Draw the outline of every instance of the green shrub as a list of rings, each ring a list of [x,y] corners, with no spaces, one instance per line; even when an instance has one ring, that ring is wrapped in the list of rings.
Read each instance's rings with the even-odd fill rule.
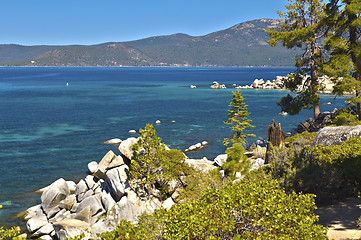
[[[15,239],[22,239],[14,237],[21,233],[19,232],[21,231],[20,227],[16,226],[17,227],[12,227],[8,229],[4,229],[3,227],[0,227],[0,240]]]
[[[317,160],[324,165],[329,165],[334,168],[342,170],[343,177],[351,184],[355,187],[360,191],[361,177],[360,173],[361,171],[361,137],[356,137],[347,140],[340,145],[328,146],[324,146],[318,145],[311,149],[313,158]]]
[[[99,239],[106,240],[122,239],[127,240],[147,240],[164,239],[163,233],[166,210],[162,209],[156,211],[152,214],[143,214],[138,217],[138,224],[133,224],[126,220],[122,220],[118,226],[115,230],[102,233],[97,235]]]
[[[361,178],[360,174],[361,168],[361,138],[356,138],[350,139],[339,145],[325,147],[320,145],[309,149],[307,143],[304,147],[301,143],[297,148],[294,144],[301,135],[294,137],[291,147],[271,148],[269,152],[271,157],[270,166],[264,169],[269,174],[271,179],[277,179],[280,184],[288,191],[293,191],[317,194],[317,203],[325,203],[337,199],[342,198],[356,194],[361,191]]]
[[[285,140],[285,142],[289,142],[292,145],[296,145],[294,144],[300,145],[303,147],[311,144],[312,142],[315,138],[317,134],[318,133],[313,133],[305,131],[305,132],[300,133],[296,133],[295,135],[288,137]]]
[[[241,181],[231,184],[222,189],[207,189],[199,200],[175,206],[168,211],[164,233],[165,239],[327,239],[326,233],[326,229],[320,225],[316,224],[318,218],[313,212],[316,207],[314,203],[314,195],[305,195],[292,192],[288,194],[274,181],[245,179]]]
[[[345,125],[349,125],[357,121],[357,116],[349,112],[345,111],[343,111],[336,115],[332,122],[336,124],[338,126]]]
[[[240,172],[243,176],[244,175],[249,172],[250,166],[251,164],[249,159],[244,155],[245,151],[244,146],[240,143],[234,143],[231,148],[230,146],[226,151],[227,155],[227,159],[223,166],[222,167],[224,171],[225,169],[226,175],[233,177],[234,177],[236,172]]]

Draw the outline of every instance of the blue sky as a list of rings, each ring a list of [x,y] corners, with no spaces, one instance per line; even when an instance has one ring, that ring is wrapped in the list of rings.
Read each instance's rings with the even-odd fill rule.
[[[283,10],[287,0],[186,0],[179,1],[164,0],[0,0],[0,44],[7,44],[12,43],[26,45],[35,45],[94,44],[113,41],[126,41],[161,35],[166,35],[176,33],[184,33],[194,36],[199,36],[227,28],[244,21],[262,18],[278,18],[277,10]]]

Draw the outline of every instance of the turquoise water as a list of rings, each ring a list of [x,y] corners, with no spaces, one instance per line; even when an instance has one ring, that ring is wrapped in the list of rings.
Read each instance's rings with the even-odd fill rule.
[[[157,133],[168,146],[183,150],[193,144],[203,141],[208,141],[210,145],[201,151],[187,154],[191,158],[207,157],[211,159],[224,152],[223,138],[230,135],[229,129],[221,122],[227,119],[228,105],[232,97],[232,84],[251,84],[255,78],[271,80],[277,76],[289,73],[293,69],[281,68],[0,68],[0,162],[1,166],[0,183],[0,204],[4,205],[0,212],[0,226],[18,223],[12,216],[18,212],[39,203],[40,196],[32,192],[49,184],[61,177],[76,181],[85,176],[88,161],[99,161],[108,150],[113,148],[100,142],[113,138],[124,139],[135,135],[128,134],[129,130],[143,128],[146,123],[153,123],[159,119],[163,123],[155,126]],[[267,138],[267,128],[272,119],[281,122],[283,130],[290,131],[300,122],[312,116],[312,112],[306,110],[297,116],[279,116],[280,108],[275,104],[287,92],[276,90],[255,90],[245,89],[241,91],[251,113],[249,117],[256,127],[247,131],[257,134],[256,138],[247,140],[251,143],[259,138]],[[342,107],[345,99],[324,95],[320,103],[331,102],[331,105],[321,105],[321,111],[331,111],[336,107]],[[228,89],[217,90],[208,88],[214,80],[227,85]],[[196,89],[189,88],[190,85],[197,85]]]

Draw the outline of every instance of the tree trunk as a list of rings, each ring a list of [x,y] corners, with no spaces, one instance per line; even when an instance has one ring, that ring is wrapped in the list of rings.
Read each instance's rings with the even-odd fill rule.
[[[317,98],[318,100],[318,93],[319,87],[317,69],[317,62],[315,58],[316,52],[317,54],[316,42],[313,42],[311,45],[311,87],[313,88],[314,92],[314,96],[315,100]],[[319,101],[315,101],[313,104],[314,116],[315,121],[320,114]]]

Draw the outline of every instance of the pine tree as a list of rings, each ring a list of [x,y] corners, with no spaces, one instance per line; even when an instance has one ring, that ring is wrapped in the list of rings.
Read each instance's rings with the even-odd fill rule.
[[[361,44],[360,40],[361,36],[361,0],[331,0],[326,9],[327,15],[325,18],[325,22],[331,27],[331,31],[326,41],[326,47],[330,54],[329,60],[324,68],[325,73],[334,77],[335,84],[334,91],[335,94],[342,95],[346,93],[355,93],[356,96],[349,99],[349,102],[357,105],[357,112],[359,120],[361,120]]]
[[[289,11],[284,13],[278,12],[282,20],[279,28],[274,30],[270,29],[266,30],[268,36],[271,38],[269,42],[271,46],[276,46],[280,40],[286,48],[300,48],[304,50],[301,56],[296,56],[296,63],[297,71],[284,80],[284,84],[286,88],[292,91],[298,91],[295,97],[289,95],[281,99],[279,104],[283,110],[291,114],[298,114],[301,110],[314,108],[314,118],[317,118],[320,112],[319,105],[320,98],[318,94],[319,88],[318,78],[322,61],[322,46],[321,41],[328,29],[321,23],[324,15],[324,5],[321,0],[288,0],[289,4],[285,6]],[[311,75],[304,82],[303,77],[307,74]],[[300,90],[297,86],[302,86]]]
[[[148,191],[148,197],[156,187],[161,191],[163,198],[167,194],[164,186],[173,179],[180,180],[182,176],[185,176],[193,173],[193,169],[185,163],[185,155],[179,150],[175,149],[167,150],[165,144],[161,142],[162,139],[156,135],[152,124],[147,124],[144,129],[139,130],[140,135],[138,141],[132,146],[133,154],[130,166],[130,178],[140,180],[139,186]]]
[[[229,124],[231,129],[234,133],[230,138],[225,138],[223,142],[223,143],[226,147],[230,142],[235,143],[245,143],[245,141],[244,141],[246,137],[253,137],[256,135],[252,134],[246,134],[242,132],[248,127],[254,127],[254,126],[250,124],[251,120],[247,119],[247,116],[251,114],[247,111],[247,105],[242,101],[244,100],[242,95],[240,91],[238,90],[236,91],[232,91],[233,95],[232,101],[229,106],[232,108],[228,111],[228,115],[229,119],[226,121],[224,121],[225,124]]]

